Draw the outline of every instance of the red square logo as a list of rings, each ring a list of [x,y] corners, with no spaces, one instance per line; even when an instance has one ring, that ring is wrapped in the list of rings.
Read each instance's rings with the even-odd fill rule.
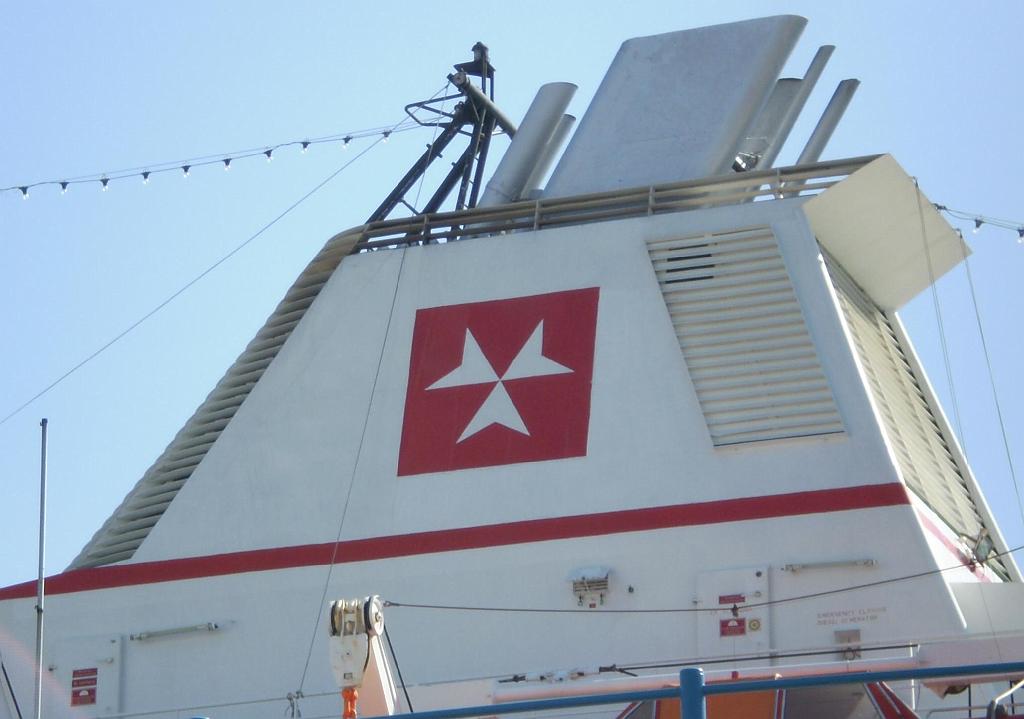
[[[594,348],[599,291],[597,287],[516,298],[417,310],[413,334],[410,367],[398,467],[398,476],[583,456],[587,449]]]

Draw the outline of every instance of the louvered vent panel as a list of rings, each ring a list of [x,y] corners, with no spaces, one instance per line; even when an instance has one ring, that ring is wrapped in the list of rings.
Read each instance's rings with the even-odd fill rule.
[[[649,253],[714,445],[722,445],[843,432],[842,424],[773,234],[768,226],[749,229],[647,242]]]
[[[983,523],[967,484],[957,465],[904,350],[889,318],[852,279],[833,258],[826,255],[826,263],[874,399],[906,484],[955,531],[972,537],[977,535]]]
[[[300,276],[262,328],[162,454],[138,482],[122,503],[70,565],[70,569],[105,565],[130,559],[237,411],[343,258],[356,242],[357,236],[338,235],[330,240]]]

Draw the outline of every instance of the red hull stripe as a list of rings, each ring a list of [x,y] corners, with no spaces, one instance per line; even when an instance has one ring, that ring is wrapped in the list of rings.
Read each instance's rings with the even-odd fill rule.
[[[56,594],[250,572],[329,564],[333,558],[339,564],[555,540],[783,517],[909,504],[908,496],[902,484],[892,483],[754,497],[533,520],[351,540],[334,543],[314,544],[74,570],[46,579],[47,594]],[[0,600],[35,596],[35,581],[0,589]]]

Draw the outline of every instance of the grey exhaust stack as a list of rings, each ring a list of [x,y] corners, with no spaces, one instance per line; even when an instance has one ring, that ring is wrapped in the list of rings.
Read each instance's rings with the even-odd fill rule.
[[[487,185],[477,207],[484,207],[513,202],[519,199],[528,182],[544,159],[545,151],[562,122],[565,111],[577,88],[573,83],[558,82],[542,85],[526,113],[512,141]]]
[[[854,79],[847,79],[840,83],[796,162],[799,165],[817,162],[842,117],[861,81]]]

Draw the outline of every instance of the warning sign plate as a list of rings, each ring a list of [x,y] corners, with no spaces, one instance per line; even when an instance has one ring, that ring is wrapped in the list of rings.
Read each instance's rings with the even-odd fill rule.
[[[92,687],[88,688],[72,689],[71,700],[71,706],[77,706],[92,705],[96,704],[96,687]]]
[[[92,705],[96,704],[96,698],[98,678],[98,668],[93,667],[72,670],[72,684],[70,700],[70,706],[76,706]]]
[[[746,634],[746,618],[733,618],[720,620],[720,637],[735,636],[741,636]]]

